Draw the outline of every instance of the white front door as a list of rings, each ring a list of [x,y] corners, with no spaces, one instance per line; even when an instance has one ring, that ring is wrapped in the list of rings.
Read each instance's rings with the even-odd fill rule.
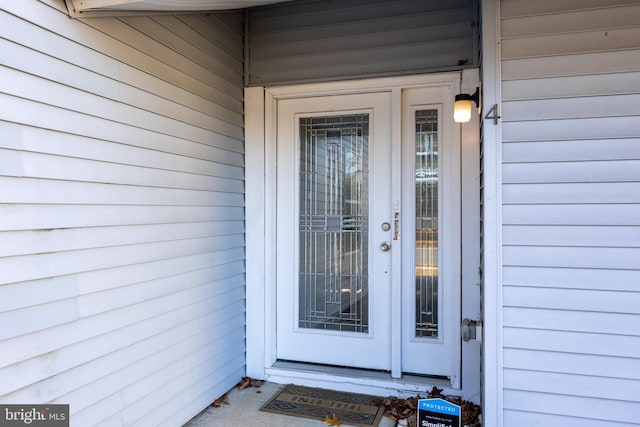
[[[459,371],[460,265],[460,165],[459,135],[454,135],[451,107],[452,94],[450,85],[362,93],[290,97],[277,100],[276,273],[276,359],[283,360],[372,369],[452,378]],[[401,190],[394,192],[392,182],[401,182]],[[399,294],[399,304],[392,303]]]
[[[278,100],[277,143],[278,168],[277,179],[277,355],[279,359],[384,370],[390,366],[390,251],[379,249],[383,242],[390,242],[391,231],[381,224],[390,222],[390,93],[375,93]]]

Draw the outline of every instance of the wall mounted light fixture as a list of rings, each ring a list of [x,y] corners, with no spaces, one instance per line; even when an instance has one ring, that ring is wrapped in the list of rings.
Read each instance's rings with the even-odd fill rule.
[[[476,91],[472,95],[466,94],[459,94],[455,96],[454,113],[454,118],[455,122],[462,123],[470,122],[472,110],[472,100],[476,106],[479,106],[479,88],[476,88]]]

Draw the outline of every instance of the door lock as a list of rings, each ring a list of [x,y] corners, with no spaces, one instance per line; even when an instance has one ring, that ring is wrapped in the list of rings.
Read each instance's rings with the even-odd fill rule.
[[[390,243],[385,241],[380,244],[380,249],[384,252],[386,252],[390,250],[391,249],[391,245]]]

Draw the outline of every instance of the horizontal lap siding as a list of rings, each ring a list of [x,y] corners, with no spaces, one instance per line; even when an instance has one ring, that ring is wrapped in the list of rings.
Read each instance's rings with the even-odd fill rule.
[[[451,0],[444,2],[432,2],[420,0],[329,0],[317,1],[311,0],[254,9],[250,10],[249,43],[249,85],[264,85],[297,82],[338,80],[377,76],[410,74],[477,67],[477,0]]]
[[[244,164],[242,79],[243,61],[241,20],[225,15],[103,18],[70,21],[61,0],[27,0],[2,4],[0,12],[0,184],[2,190],[0,246],[0,392],[2,403],[70,403],[71,425],[181,425],[234,385],[244,372]]]
[[[592,426],[637,424],[640,417],[640,330],[640,146],[640,2],[628,0],[591,0],[543,1],[503,0],[502,6],[503,227],[504,425]]]

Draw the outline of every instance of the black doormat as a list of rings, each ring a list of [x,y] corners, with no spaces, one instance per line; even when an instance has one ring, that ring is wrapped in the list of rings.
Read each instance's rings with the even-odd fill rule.
[[[378,426],[384,411],[384,407],[379,407],[373,404],[374,399],[379,399],[374,396],[334,391],[317,388],[306,387],[289,384],[281,390],[268,402],[260,410],[262,411],[313,419],[324,421],[326,416],[331,420],[334,416],[344,424],[360,427]]]

